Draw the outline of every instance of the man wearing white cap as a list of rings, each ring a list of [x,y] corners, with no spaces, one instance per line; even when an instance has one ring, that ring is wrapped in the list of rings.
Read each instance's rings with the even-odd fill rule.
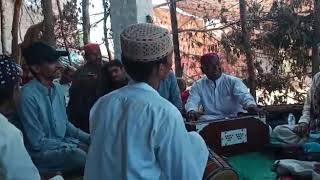
[[[90,119],[91,144],[87,158],[85,173],[85,180],[108,179],[186,179],[198,180],[202,179],[204,170],[208,159],[208,152],[204,141],[197,133],[188,133],[185,128],[182,117],[178,109],[168,101],[160,96],[157,90],[161,80],[167,77],[172,65],[172,55],[173,47],[171,37],[166,29],[150,24],[135,24],[125,29],[121,35],[122,59],[127,72],[133,80],[129,85],[113,92],[99,99],[90,111]]]

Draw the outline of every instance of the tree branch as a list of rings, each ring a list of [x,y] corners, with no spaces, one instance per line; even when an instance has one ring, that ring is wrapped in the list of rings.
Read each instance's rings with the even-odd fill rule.
[[[215,28],[203,29],[181,29],[178,31],[179,33],[186,32],[206,32],[218,30],[222,30],[234,25],[240,22],[238,21],[231,23],[224,26],[219,27]]]
[[[101,19],[90,25],[90,29],[92,27],[94,27],[98,24],[104,20],[104,18]]]
[[[90,16],[92,16],[103,15],[104,13],[105,12],[102,12],[98,13],[90,14]]]
[[[169,5],[171,2],[167,2],[165,3],[164,3],[157,5],[153,7],[154,9],[159,8],[163,6]],[[175,0],[175,2],[184,1],[182,0]]]

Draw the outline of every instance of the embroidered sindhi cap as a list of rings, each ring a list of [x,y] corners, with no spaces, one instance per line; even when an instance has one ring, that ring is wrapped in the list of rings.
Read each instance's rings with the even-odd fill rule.
[[[167,29],[148,23],[141,23],[139,24],[135,24],[128,27],[122,32],[120,37],[121,41],[122,56],[129,59],[133,61],[142,62],[147,62],[156,61],[161,59],[167,56],[173,52],[173,45],[171,36]]]
[[[13,59],[7,56],[1,55],[0,56],[0,88],[4,88],[9,87],[13,85],[15,85],[21,76],[19,65],[16,64]]]

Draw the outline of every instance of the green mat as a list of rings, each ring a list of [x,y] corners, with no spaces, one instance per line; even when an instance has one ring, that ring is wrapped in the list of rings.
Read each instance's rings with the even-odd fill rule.
[[[240,178],[240,180],[274,180],[276,179],[276,175],[275,173],[271,171],[271,169],[275,160],[271,155],[265,154],[258,152],[253,152],[255,153],[251,153],[234,156],[228,158],[227,160],[233,168],[237,171]]]

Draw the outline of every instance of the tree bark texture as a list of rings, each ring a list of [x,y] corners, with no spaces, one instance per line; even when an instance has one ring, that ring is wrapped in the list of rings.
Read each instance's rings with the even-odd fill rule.
[[[242,33],[243,45],[246,58],[247,67],[248,77],[248,86],[253,97],[256,98],[256,79],[254,63],[253,58],[250,41],[250,33],[248,32],[247,23],[247,16],[246,1],[244,0],[239,0],[240,16],[241,25]]]
[[[18,38],[19,37],[18,35],[20,20],[21,8],[22,4],[22,0],[15,0],[14,8],[14,12],[12,26],[12,32],[11,30],[12,36],[12,45],[11,43],[12,57],[17,61],[15,62],[19,63],[19,58],[20,60],[19,54],[20,50]]]
[[[180,51],[179,44],[178,24],[177,20],[176,11],[176,1],[174,0],[170,0],[170,11],[171,23],[173,39],[174,50],[175,62],[175,72],[177,77],[182,77],[183,71],[181,63]]]
[[[42,7],[42,11],[44,18],[44,31],[43,38],[45,42],[54,47],[56,47],[56,41],[54,31],[55,20],[52,7],[52,0],[41,0]]]
[[[8,19],[6,16],[6,12],[7,4],[6,0],[0,0],[0,7],[1,25],[1,40],[2,50],[2,54],[6,54],[9,55],[10,53],[10,43],[8,37],[10,36],[9,34],[11,29],[8,28],[11,28],[7,25],[9,24]]]

